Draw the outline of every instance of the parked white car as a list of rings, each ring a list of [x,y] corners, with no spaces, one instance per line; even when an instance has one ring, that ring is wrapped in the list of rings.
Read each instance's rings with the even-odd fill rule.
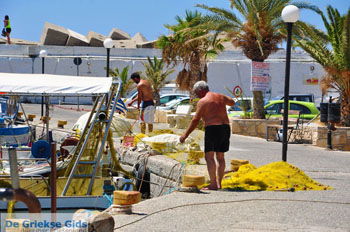
[[[174,99],[170,101],[163,105],[157,107],[157,109],[162,110],[176,110],[177,106],[187,104],[191,103],[190,102],[190,97],[188,96],[184,96],[186,97],[181,97],[177,99]]]
[[[185,97],[189,97],[189,95],[188,94],[174,93],[169,93],[167,94],[162,94],[160,97],[160,104],[164,106],[167,103],[173,100],[174,100]],[[135,91],[130,97],[126,99],[125,103],[126,105],[130,102],[137,97],[137,91]],[[133,106],[136,106],[137,104],[137,102],[134,102]]]

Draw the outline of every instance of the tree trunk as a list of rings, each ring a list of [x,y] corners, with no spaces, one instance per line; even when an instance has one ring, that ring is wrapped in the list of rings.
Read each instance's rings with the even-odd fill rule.
[[[343,92],[341,103],[341,122],[343,126],[350,127],[350,96],[348,94],[344,93]]]
[[[264,104],[263,95],[262,91],[253,91],[253,118],[256,119],[265,119]],[[260,62],[264,62],[264,60],[254,59],[252,61]]]
[[[159,90],[154,90],[153,97],[154,97],[155,105],[158,106],[160,105],[160,95]]]
[[[253,91],[253,108],[254,112],[253,114],[253,118],[258,119],[265,119],[264,104],[263,98],[263,94],[262,91]]]
[[[190,86],[190,99],[192,99],[197,98],[197,97],[193,91],[193,87],[195,83],[201,80],[201,63],[199,55],[196,53],[195,52],[192,56],[190,64]]]

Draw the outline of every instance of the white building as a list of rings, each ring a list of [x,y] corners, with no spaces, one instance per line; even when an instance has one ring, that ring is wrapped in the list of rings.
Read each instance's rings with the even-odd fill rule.
[[[60,46],[0,45],[0,72],[19,73],[42,73],[42,61],[38,54],[44,48],[47,52],[47,56],[45,59],[45,73],[63,75],[77,75],[77,67],[73,62],[73,58],[78,57],[82,57],[82,63],[79,67],[79,76],[100,76],[102,77],[106,75],[106,49],[102,47],[76,47]],[[208,61],[208,83],[212,91],[223,93],[228,95],[226,88],[231,89],[238,85],[242,88],[245,96],[252,96],[250,89],[251,61],[247,59],[241,51],[224,51],[216,59]],[[290,86],[290,94],[314,94],[315,98],[319,101],[321,97],[321,92],[319,84],[324,74],[323,68],[315,62],[304,51],[293,51],[292,56]],[[110,68],[122,68],[126,66],[130,66],[130,73],[137,71],[143,71],[143,62],[147,62],[147,56],[153,57],[154,56],[161,58],[161,51],[157,49],[141,48],[111,48]],[[271,56],[265,61],[270,63],[271,88],[271,97],[282,96],[284,92],[285,60],[285,51],[281,50]],[[175,79],[177,72],[174,72],[169,79]],[[181,70],[181,67],[176,67],[177,71]]]

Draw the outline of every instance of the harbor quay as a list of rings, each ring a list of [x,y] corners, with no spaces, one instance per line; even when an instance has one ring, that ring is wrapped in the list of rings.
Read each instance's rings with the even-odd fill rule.
[[[150,186],[153,196],[133,205],[131,213],[112,213],[110,208],[104,211],[111,214],[114,220],[114,231],[209,231],[213,230],[230,231],[350,231],[350,196],[349,192],[350,184],[349,179],[350,173],[349,152],[341,151],[333,151],[313,146],[309,144],[289,144],[288,155],[288,163],[299,168],[312,179],[327,186],[331,186],[333,190],[319,191],[310,190],[293,192],[288,190],[274,191],[257,191],[227,190],[211,191],[203,190],[197,193],[181,191],[180,185],[165,178],[170,175],[175,162],[172,158],[156,153],[149,157],[147,169],[151,172]],[[226,170],[230,172],[230,160],[247,160],[257,167],[281,160],[281,143],[254,137],[237,135],[233,134],[230,139],[230,148],[226,155]],[[91,106],[78,110],[76,105],[51,106],[51,125],[54,129],[56,121],[66,119],[68,123],[64,130],[69,130],[74,124],[77,118],[85,113]],[[187,174],[208,176],[204,159],[201,157],[199,164],[186,169]],[[40,114],[40,104],[24,104],[24,108],[34,114]],[[130,152],[130,157],[121,159],[123,167],[131,166],[134,153]],[[155,130],[169,129],[165,123],[155,123]],[[137,121],[133,127],[135,135],[141,132]],[[204,132],[196,131],[194,137],[201,137]],[[173,129],[177,133],[182,133],[183,129]],[[203,147],[203,139],[198,143]],[[116,148],[119,149],[121,145],[116,143]],[[181,164],[176,171],[180,172]],[[175,170],[172,176],[177,177]],[[104,219],[106,224],[109,219]],[[129,122],[134,123],[134,119]]]

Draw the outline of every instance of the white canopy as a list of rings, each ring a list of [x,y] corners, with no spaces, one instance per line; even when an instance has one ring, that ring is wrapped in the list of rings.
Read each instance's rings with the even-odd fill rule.
[[[29,74],[7,73],[0,73],[0,92],[3,94],[46,95],[59,96],[71,96],[82,95],[86,96],[97,95],[109,92],[112,84],[112,78],[102,77],[73,76],[42,74]]]

